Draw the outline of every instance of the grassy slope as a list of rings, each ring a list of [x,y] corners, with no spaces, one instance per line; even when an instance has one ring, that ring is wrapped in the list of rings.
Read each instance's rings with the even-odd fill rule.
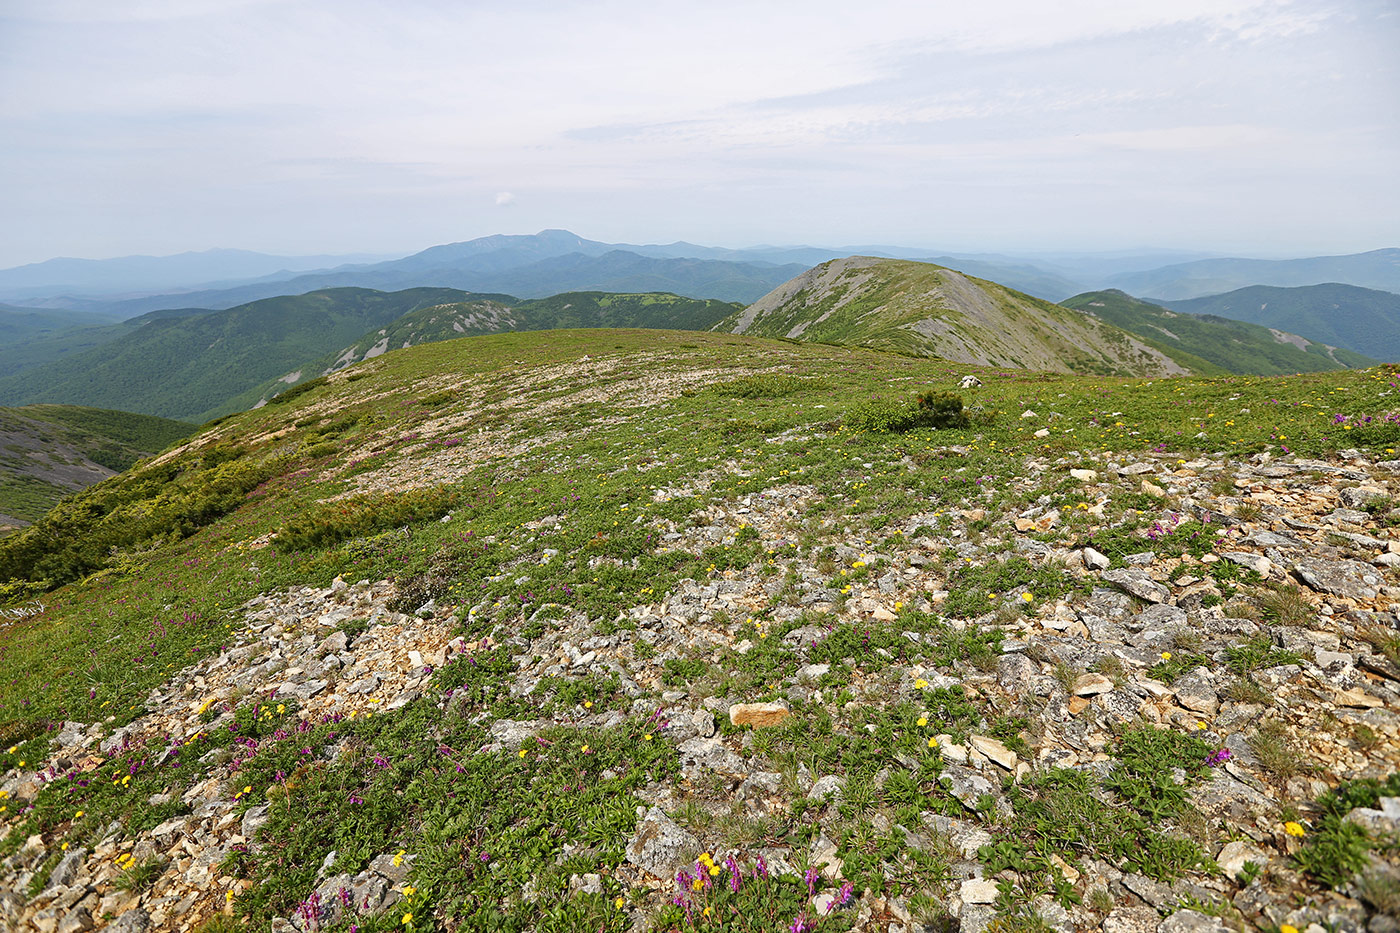
[[[0,545],[0,567],[57,556],[95,561],[106,570],[42,596],[43,614],[9,625],[0,654],[0,772],[43,751],[42,722],[64,720],[126,722],[173,669],[240,639],[238,606],[255,594],[330,580],[445,575],[442,603],[464,607],[482,602],[507,632],[521,631],[539,593],[604,624],[635,605],[654,603],[684,579],[719,580],[725,566],[771,565],[774,581],[783,580],[783,556],[741,540],[695,553],[668,550],[650,534],[651,521],[702,522],[706,509],[788,482],[811,484],[822,501],[821,522],[792,528],[793,547],[814,552],[834,541],[861,548],[899,547],[888,528],[922,513],[984,502],[980,478],[1011,476],[1030,453],[1090,464],[1096,451],[1207,451],[1233,456],[1286,447],[1310,455],[1356,446],[1378,457],[1393,456],[1397,433],[1387,423],[1343,433],[1333,417],[1386,412],[1394,376],[1379,369],[1282,378],[1127,380],[1006,372],[859,350],[698,333],[585,330],[470,338],[392,352],[264,409],[238,414],[209,429],[188,449],[76,495],[47,525]],[[493,827],[493,857],[510,866],[499,886],[482,892],[504,911],[534,910],[507,902],[522,877],[539,877],[564,914],[555,929],[583,928],[567,892],[568,872],[606,871],[630,825],[633,801],[580,792],[582,772],[528,771],[512,754],[474,756],[461,780],[435,781],[438,742],[482,744],[484,723],[501,714],[526,719],[539,711],[503,692],[514,668],[484,665],[466,687],[500,699],[469,722],[446,723],[431,703],[335,728],[415,762],[384,773],[393,823],[352,807],[338,782],[317,797],[298,797],[308,826],[338,821],[365,836],[354,844],[431,852],[450,843],[444,814],[500,797],[527,812],[552,803],[531,797],[533,783],[576,801],[570,818],[612,827],[606,836],[555,870],[556,839],[535,846]],[[902,436],[853,434],[839,427],[840,413],[872,395],[903,399],[919,388],[949,389],[967,372],[979,372],[982,424],[963,430]],[[146,802],[162,780],[191,780],[202,766],[141,776],[133,785],[98,780],[81,800],[39,807],[15,842],[34,830],[75,845],[90,845],[113,817],[151,825],[171,814]],[[313,873],[319,858],[289,862],[250,853],[237,869],[265,882],[241,907],[262,923]],[[639,754],[663,774],[669,745],[641,746],[639,730],[594,733],[599,765]],[[324,499],[396,468],[404,472],[358,507]],[[414,877],[427,896],[465,883],[427,858]],[[1044,438],[1015,414],[1026,407],[1059,415]],[[250,770],[245,810],[265,793],[272,775]],[[726,688],[769,697],[763,670]],[[615,910],[587,927],[624,930],[631,918]],[[409,476],[444,485],[412,496],[402,493]],[[1112,505],[1115,517],[1152,506],[1133,496]],[[755,656],[765,663],[783,661],[776,637]],[[658,503],[653,492],[670,487],[694,492]],[[564,516],[556,531],[529,525],[547,515]],[[328,777],[358,786],[364,767]],[[559,560],[537,559],[544,546],[559,550]],[[603,683],[580,696],[614,696]],[[290,826],[296,845],[315,844]]]
[[[100,478],[105,472],[126,470],[141,458],[156,453],[195,430],[195,425],[126,412],[58,405],[36,405],[19,408],[0,409],[0,433],[6,440],[0,452],[0,513],[26,521],[37,520],[60,499],[84,485],[83,476],[91,476],[90,482]]]
[[[1092,314],[1113,325],[1192,354],[1235,374],[1277,375],[1374,365],[1377,361],[1347,350],[1311,342],[1305,349],[1277,340],[1266,327],[1218,317],[1179,313],[1135,298],[1117,290],[1084,293],[1064,300],[1062,305]]]
[[[566,328],[633,327],[661,329],[707,329],[741,306],[716,300],[687,298],[667,293],[622,294],[599,292],[571,292],[545,298],[522,301],[506,295],[479,295],[468,301],[447,303],[409,312],[380,329],[369,332],[348,347],[334,351],[301,367],[301,382],[366,359],[368,354],[446,340],[511,331],[527,331]],[[233,410],[250,408],[286,389],[289,383],[273,379],[234,396],[226,406]]]
[[[1210,297],[1164,303],[1171,309],[1196,314],[1209,314],[1279,329],[1387,361],[1400,360],[1400,294],[1339,284],[1323,284],[1290,288],[1266,286],[1253,286]]]
[[[784,288],[796,289],[776,307],[768,307],[773,295],[757,304],[763,309],[743,333],[872,348],[922,356],[981,361],[988,365],[1120,375],[1160,373],[1162,367],[1125,332],[1085,315],[983,280],[963,276],[932,264],[898,260],[865,261],[858,258],[823,264]],[[1212,364],[1154,340],[1140,340],[1189,371],[1216,372]],[[743,312],[723,321],[715,329],[734,331],[750,312]]]
[[[975,400],[989,410],[1045,409],[1062,415],[1048,438],[1031,437],[1038,424],[1005,417],[986,427],[940,435],[976,445],[966,461],[970,471],[995,474],[1015,455],[1038,450],[1131,450],[1162,444],[1181,451],[1210,450],[1239,455],[1270,449],[1316,455],[1343,446],[1368,446],[1365,433],[1336,431],[1332,416],[1384,414],[1389,400],[1371,389],[1389,379],[1375,369],[1280,377],[1186,378],[1145,382],[1045,373],[989,373],[977,367],[842,348],[688,332],[584,330],[469,338],[395,351],[342,373],[287,402],[232,416],[200,434],[197,447],[84,491],[64,505],[76,515],[104,497],[121,497],[144,481],[195,478],[209,450],[237,451],[237,464],[267,463],[272,490],[180,542],[141,556],[154,572],[196,582],[178,569],[187,558],[235,557],[244,543],[349,485],[336,474],[353,458],[360,473],[400,458],[422,458],[436,447],[412,436],[416,425],[447,407],[465,411],[462,434],[484,427],[540,442],[524,459],[504,455],[472,465],[473,481],[498,480],[511,490],[544,472],[565,483],[583,483],[610,502],[597,477],[623,469],[638,457],[679,458],[663,472],[651,471],[640,488],[683,480],[694,467],[691,457],[735,456],[773,464],[793,454],[759,441],[791,429],[816,433],[801,460],[841,488],[840,450],[849,440],[831,426],[833,415],[873,393],[902,398],[921,386],[948,389],[963,373],[978,372],[987,383]],[[812,387],[783,398],[738,402],[709,395],[672,393],[650,408],[623,411],[624,421],[610,425],[611,409],[591,403],[566,404],[577,383],[566,379],[536,390],[566,403],[558,413],[530,418],[520,381],[534,368],[583,358],[636,359],[631,375],[612,376],[618,385],[643,374],[718,369],[697,384],[721,381],[725,370],[782,367],[813,379]],[[219,603],[227,608],[255,590],[303,575],[326,580],[343,569],[363,574],[394,570],[395,561],[369,568],[334,550],[325,554],[262,554],[257,586],[241,560],[217,561],[206,582],[243,580]],[[55,681],[22,705],[13,691],[0,706],[0,719],[53,715],[84,719],[96,711],[76,685]],[[143,578],[119,577],[64,591],[58,605],[90,599],[117,589],[140,602],[152,595]],[[124,646],[114,645],[97,662],[123,670],[122,682],[147,685],[160,671],[129,667]],[[40,639],[35,669],[66,664],[62,649]],[[82,537],[81,522],[55,512],[52,530],[62,538]],[[1109,423],[1099,418],[1106,397],[1125,413]],[[622,477],[622,486],[635,492],[640,477]],[[1226,414],[1243,406],[1253,413],[1239,418]],[[0,666],[0,684],[16,674]],[[909,493],[890,488],[896,502]],[[121,612],[105,624],[123,625]]]

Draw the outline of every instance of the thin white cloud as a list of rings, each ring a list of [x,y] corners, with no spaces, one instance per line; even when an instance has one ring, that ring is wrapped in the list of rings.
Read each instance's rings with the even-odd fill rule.
[[[686,6],[629,0],[590,3],[428,0],[15,0],[0,13],[0,200],[20,219],[0,236],[0,266],[68,251],[126,236],[106,252],[160,251],[160,238],[204,237],[174,246],[259,245],[260,213],[277,212],[278,235],[304,237],[308,252],[332,247],[316,239],[359,236],[358,222],[395,242],[344,242],[334,248],[381,249],[496,231],[449,229],[463,214],[440,211],[441,202],[487,205],[516,190],[531,192],[508,213],[519,224],[629,227],[619,238],[692,237],[691,229],[752,230],[772,240],[849,240],[850,202],[868,205],[869,240],[919,229],[904,211],[945,211],[958,200],[942,188],[974,185],[991,198],[1011,180],[1047,179],[1043,191],[996,209],[1004,223],[1034,206],[1061,219],[1086,198],[1120,205],[1147,194],[1131,186],[1206,187],[1248,165],[1280,189],[1241,191],[1241,198],[1272,199],[1305,186],[1345,202],[1347,192],[1366,189],[1375,216],[1400,217],[1394,180],[1377,166],[1400,156],[1400,131],[1379,117],[1400,107],[1399,28],[1383,0],[1160,0],[953,3],[946,0],[813,0],[800,4],[721,0]],[[897,209],[859,195],[903,190]],[[1189,239],[1193,217],[1182,209],[1173,236]]]

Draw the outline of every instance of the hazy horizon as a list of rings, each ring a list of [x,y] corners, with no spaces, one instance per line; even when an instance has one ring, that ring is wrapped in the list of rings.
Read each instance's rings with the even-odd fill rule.
[[[782,6],[718,2],[691,8],[615,0],[595,4],[349,0],[147,0],[118,8],[91,0],[17,0],[0,12],[0,197],[10,221],[0,236],[0,269],[61,257],[100,258],[241,249],[291,257],[313,254],[406,255],[437,244],[559,227],[607,243],[812,246],[891,245],[942,253],[1123,253],[1157,249],[1264,258],[1347,254],[1400,245],[1400,62],[1400,12],[1385,0],[1300,3],[1272,0],[1044,4],[1007,0],[976,6],[903,2]]]

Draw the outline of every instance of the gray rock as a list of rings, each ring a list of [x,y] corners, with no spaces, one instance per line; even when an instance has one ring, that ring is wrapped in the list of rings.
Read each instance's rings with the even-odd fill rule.
[[[1031,693],[1034,683],[1040,672],[1037,664],[1018,651],[1003,655],[998,661],[997,680],[1002,689],[1009,693],[1019,695]]]
[[[78,907],[72,910],[66,911],[57,924],[56,933],[82,933],[94,929],[95,924],[90,911],[87,907]]]
[[[1215,917],[1188,909],[1178,911],[1165,919],[1157,928],[1158,933],[1231,933],[1232,928],[1226,925],[1221,918]]]
[[[1136,568],[1104,571],[1101,578],[1117,585],[1130,594],[1153,603],[1165,603],[1170,597],[1170,591],[1163,585],[1155,581],[1145,572]]]
[[[1128,907],[1116,907],[1104,917],[1101,926],[1102,933],[1154,933],[1161,920],[1160,914],[1154,908],[1147,906],[1132,906]]]
[[[150,915],[143,909],[138,907],[125,912],[105,928],[106,933],[147,933],[151,925]]]
[[[997,788],[992,782],[977,772],[967,768],[958,766],[950,766],[945,768],[939,779],[947,788],[951,794],[970,810],[976,811],[980,800],[985,796],[996,796]]]
[[[992,879],[969,879],[962,882],[959,888],[959,896],[964,904],[991,904],[995,902],[998,896],[998,886],[996,881]]]
[[[1091,570],[1107,570],[1111,564],[1110,558],[1093,548],[1087,546],[1082,549],[1082,559],[1085,566]]]
[[[984,933],[996,918],[998,910],[992,905],[966,905],[959,916],[958,933]]]
[[[1173,685],[1177,700],[1182,706],[1193,711],[1213,715],[1218,711],[1219,703],[1213,677],[1210,670],[1200,665],[1178,679]]]
[[[270,821],[269,805],[265,804],[247,810],[241,823],[241,834],[248,840],[253,840],[260,829]]]
[[[83,866],[88,852],[84,847],[68,851],[51,872],[48,883],[48,888],[53,889],[65,887],[73,883],[79,871]]]
[[[845,780],[839,776],[835,775],[827,775],[814,782],[809,789],[807,797],[814,800],[824,800],[829,797],[834,800],[839,800],[842,796]]]
[[[303,702],[315,696],[325,690],[328,684],[325,680],[310,680],[299,684],[283,684],[278,690],[278,696],[288,696]]]
[[[778,795],[782,787],[782,775],[777,772],[756,772],[751,774],[741,782],[737,790],[737,795],[741,800],[748,799],[760,799]]]
[[[1186,625],[1188,621],[1187,613],[1183,609],[1162,603],[1158,603],[1147,607],[1132,618],[1128,626],[1143,629],[1166,630]]]
[[[1250,552],[1236,551],[1223,551],[1220,556],[1238,565],[1254,571],[1263,576],[1267,576],[1271,570],[1273,565],[1271,560],[1266,556]]]
[[[743,773],[746,769],[742,759],[726,747],[722,741],[712,738],[703,738],[698,736],[681,743],[678,747],[682,767],[690,776],[698,772],[722,772],[734,774]]]
[[[1343,504],[1352,509],[1359,509],[1371,502],[1386,498],[1387,492],[1382,488],[1371,485],[1343,488],[1339,496]]]
[[[348,639],[344,631],[336,631],[321,642],[318,651],[319,654],[324,655],[329,654],[338,655],[348,650]]]
[[[640,822],[634,835],[626,847],[626,861],[658,878],[668,881],[673,880],[678,871],[689,863],[690,857],[701,848],[699,840],[689,832],[678,825],[657,807],[652,807]]]
[[[1295,562],[1293,569],[1296,576],[1309,587],[1317,591],[1348,598],[1369,600],[1375,598],[1383,581],[1381,574],[1367,564],[1345,559],[1329,560],[1304,557]]]
[[[1177,898],[1169,885],[1136,873],[1125,873],[1121,879],[1123,886],[1154,908],[1163,908],[1176,905]]]

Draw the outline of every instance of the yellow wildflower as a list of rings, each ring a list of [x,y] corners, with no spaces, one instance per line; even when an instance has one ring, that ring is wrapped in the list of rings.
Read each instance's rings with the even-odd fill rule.
[[[917,726],[922,727],[927,726],[928,720],[926,716],[922,716],[917,720]]]
[[[1306,831],[1302,825],[1295,821],[1288,821],[1284,823],[1284,830],[1288,835],[1300,838],[1304,836]]]
[[[624,908],[625,902],[625,898],[621,896],[618,896],[615,901],[615,907],[620,910]]]

